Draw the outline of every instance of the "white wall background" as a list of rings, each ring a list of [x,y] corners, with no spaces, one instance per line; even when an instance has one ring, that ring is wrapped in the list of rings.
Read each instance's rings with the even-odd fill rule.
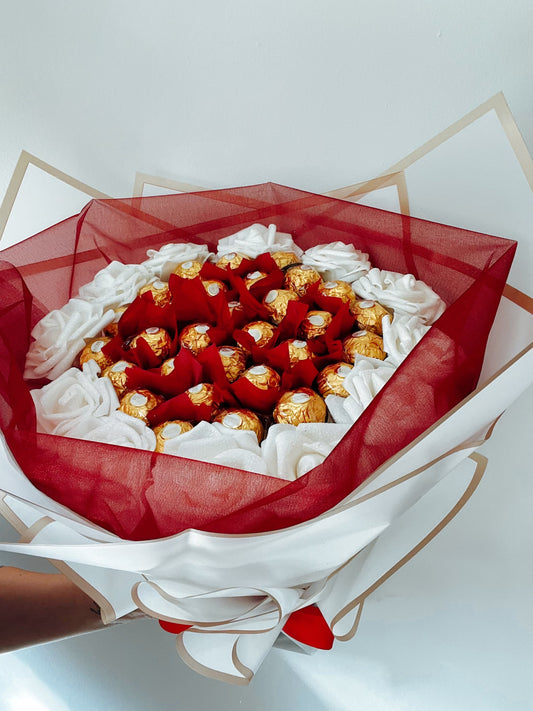
[[[533,69],[532,52],[533,6],[529,0],[375,1],[200,1],[195,4],[165,0],[142,3],[122,0],[82,2],[21,0],[0,3],[0,197],[5,191],[22,148],[113,196],[130,195],[136,169],[209,187],[275,181],[318,192],[373,177],[483,101],[503,89],[525,140],[533,151]],[[175,657],[172,638],[146,621],[0,658],[0,707],[8,711],[83,711],[94,708],[119,709],[289,709],[382,711],[444,710],[523,711],[533,708],[530,588],[533,583],[530,563],[533,544],[529,442],[520,430],[530,420],[533,401],[531,390],[503,417],[494,438],[485,448],[491,464],[475,497],[452,525],[408,566],[390,580],[368,604],[355,640],[311,657],[274,650],[248,689],[231,688],[196,676]],[[449,212],[424,216],[469,221],[469,200],[456,195]],[[19,220],[39,213],[41,196],[37,187]],[[1,539],[15,536],[6,524],[0,524]]]

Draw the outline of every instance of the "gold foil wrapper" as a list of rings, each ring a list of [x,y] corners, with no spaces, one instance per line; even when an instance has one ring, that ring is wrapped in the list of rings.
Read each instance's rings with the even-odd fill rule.
[[[216,266],[223,269],[229,268],[233,270],[238,268],[244,259],[250,259],[248,256],[241,253],[232,252],[222,256],[217,262]]]
[[[180,263],[175,267],[174,272],[177,276],[188,279],[192,279],[198,276],[203,266],[202,262],[194,260],[191,260]]]
[[[354,302],[350,308],[350,312],[356,319],[361,330],[371,331],[381,336],[383,335],[382,322],[383,317],[387,315],[392,316],[391,312],[377,302],[368,300]]]
[[[293,291],[301,297],[305,295],[312,284],[323,281],[322,280],[321,276],[317,270],[308,265],[301,265],[291,267],[286,271],[284,281],[284,287]]]
[[[242,330],[248,333],[254,340],[258,347],[262,347],[266,346],[274,335],[275,329],[273,325],[264,321],[254,321],[245,325]]]
[[[334,395],[342,397],[348,397],[349,393],[344,389],[344,379],[354,367],[348,363],[341,362],[327,365],[320,373],[317,378],[317,387],[323,399],[328,395]]]
[[[141,295],[148,292],[151,292],[154,302],[158,306],[164,306],[170,303],[171,299],[171,295],[169,289],[168,284],[158,279],[144,286],[139,290],[138,294]]]
[[[168,356],[171,350],[172,342],[171,338],[167,331],[161,328],[155,327],[149,327],[133,338],[130,343],[130,348],[136,348],[141,338],[147,343],[154,355],[162,360]]]
[[[230,301],[229,303],[228,301],[228,306],[230,313],[233,317],[234,314],[244,313],[244,309],[242,305],[239,301]]]
[[[120,360],[108,367],[103,371],[102,376],[110,379],[119,397],[122,396],[127,389],[127,375],[126,370],[132,367],[132,364],[124,360]]]
[[[228,288],[222,281],[216,280],[202,280],[202,283],[208,295],[213,297],[218,295],[219,293],[223,293],[227,292]]]
[[[180,334],[179,339],[181,346],[186,348],[191,351],[193,355],[197,355],[211,345],[211,340],[208,334],[210,328],[208,324],[202,323],[198,323],[194,324],[191,324],[185,327]]]
[[[264,429],[260,418],[253,412],[247,409],[229,408],[219,412],[213,421],[220,423],[229,429],[238,430],[245,430],[252,431],[257,435],[258,443],[262,441],[264,433]]]
[[[262,279],[267,276],[266,272],[256,270],[247,274],[244,279],[244,283],[247,289],[250,289],[251,286]]]
[[[168,440],[174,439],[180,435],[193,429],[193,424],[187,421],[177,420],[170,420],[162,423],[153,428],[153,430],[156,436],[156,447],[155,451],[163,453],[165,452],[165,445]]]
[[[302,423],[317,422],[325,422],[327,411],[325,402],[319,395],[309,388],[300,388],[295,390],[286,392],[280,399],[274,409],[273,417],[276,423],[285,424],[298,425]]]
[[[276,388],[280,386],[281,379],[279,374],[272,368],[266,365],[257,365],[250,368],[243,373],[242,377],[245,378],[256,387],[264,390],[268,390]]]
[[[271,315],[272,321],[276,324],[280,324],[287,312],[289,302],[300,300],[297,294],[290,290],[274,289],[267,293],[263,300],[263,304]]]
[[[341,280],[340,280],[321,283],[318,288],[319,293],[325,296],[339,298],[345,303],[351,305],[355,302],[356,297],[352,288],[349,283]]]
[[[115,318],[111,323],[104,327],[103,331],[106,336],[113,338],[118,334],[118,323],[123,313],[127,310],[128,306],[123,306],[115,310]]]
[[[113,360],[102,352],[102,348],[111,341],[111,337],[101,337],[99,338],[91,339],[88,343],[82,350],[79,356],[80,367],[81,366],[90,360],[94,360],[99,366],[102,371],[109,366],[113,364]]]
[[[283,269],[291,265],[299,264],[301,260],[295,253],[291,252],[275,252],[271,253],[271,257],[279,268]]]
[[[220,346],[218,350],[226,376],[229,382],[234,382],[243,373],[246,368],[246,356],[243,350],[237,346]]]
[[[146,389],[137,389],[125,393],[120,400],[119,410],[131,416],[139,418],[148,424],[147,416],[149,412],[163,402],[164,397],[157,395]]]
[[[287,341],[289,354],[289,360],[291,366],[302,360],[305,360],[313,358],[313,354],[308,345],[307,341],[298,339],[291,339]]]
[[[317,310],[313,310],[308,312],[305,318],[300,325],[299,332],[302,337],[308,339],[316,338],[325,334],[328,327],[331,323],[333,317],[330,312]]]
[[[386,354],[383,349],[383,339],[378,335],[369,331],[359,331],[352,334],[343,340],[343,349],[346,360],[353,364],[357,354],[382,360],[386,359]]]
[[[203,383],[190,387],[186,392],[186,393],[190,401],[193,405],[199,405],[204,404],[210,406],[214,406],[218,404],[218,401],[214,385],[210,383]]]
[[[174,357],[173,357],[166,360],[161,364],[160,369],[160,374],[163,375],[167,375],[171,374],[174,370],[175,366],[174,361]]]

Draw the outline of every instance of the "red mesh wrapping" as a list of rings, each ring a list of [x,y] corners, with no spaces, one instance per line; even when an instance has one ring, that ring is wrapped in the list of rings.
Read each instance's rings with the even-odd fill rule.
[[[122,537],[137,540],[171,535],[190,527],[225,533],[252,533],[291,526],[323,513],[348,495],[377,468],[445,414],[475,387],[481,367],[487,339],[516,247],[512,241],[418,220],[276,185],[270,184],[242,188],[160,197],[91,201],[81,213],[1,253],[0,269],[0,423],[13,454],[30,480],[47,495]],[[61,306],[112,259],[134,264],[145,260],[147,248],[157,249],[169,242],[205,243],[214,252],[218,240],[255,222],[276,224],[280,231],[291,233],[301,249],[340,240],[368,253],[374,266],[403,273],[409,272],[430,284],[449,307],[321,466],[293,482],[171,456],[36,433],[34,407],[22,373],[32,326],[50,310]],[[179,280],[173,280],[173,293],[180,291]],[[189,304],[179,301],[180,317]]]

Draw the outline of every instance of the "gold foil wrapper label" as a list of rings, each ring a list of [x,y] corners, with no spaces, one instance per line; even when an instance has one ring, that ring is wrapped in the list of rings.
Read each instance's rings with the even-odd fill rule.
[[[109,366],[113,364],[113,360],[106,355],[102,350],[105,345],[110,342],[111,338],[109,337],[103,337],[90,341],[82,350],[79,356],[80,367],[82,365],[90,360],[94,360],[102,371]]]
[[[103,347],[106,343],[102,340],[97,340],[90,345],[90,349],[92,353],[96,354],[101,352]]]
[[[102,376],[109,378],[116,392],[119,397],[127,390],[127,379],[126,370],[132,367],[132,365],[126,361],[121,360],[108,367],[103,371]]]
[[[209,328],[210,327],[206,324],[202,324],[195,326],[194,329],[198,334],[205,334],[208,332]]]
[[[254,339],[255,343],[261,339],[262,333],[258,328],[250,328],[248,332],[250,336]]]
[[[121,397],[119,409],[126,414],[141,419],[148,424],[147,416],[149,411],[153,409],[163,402],[163,398],[145,389],[128,392]]]
[[[267,345],[273,336],[275,330],[273,325],[265,321],[253,321],[255,322],[250,322],[244,326],[242,330],[250,335],[254,340],[257,346],[260,347]]]
[[[231,252],[227,254],[222,256],[216,263],[218,267],[224,269],[228,267],[232,270],[238,268],[244,259],[250,259],[247,255],[241,253]]]
[[[242,424],[242,418],[239,414],[235,413],[231,413],[227,415],[222,419],[222,424],[229,428],[234,429],[239,428]]]
[[[271,367],[263,365],[258,365],[250,368],[243,373],[241,377],[245,378],[256,387],[265,390],[269,390],[279,387],[281,379],[278,373]]]
[[[352,371],[352,366],[345,363],[335,363],[327,366],[321,371],[317,378],[317,387],[323,398],[329,395],[336,395],[342,397],[348,397],[349,394],[344,387],[344,379]]]
[[[146,333],[150,335],[156,334],[159,332],[159,328],[157,327],[150,327],[146,329]]]
[[[264,304],[270,313],[272,321],[279,325],[287,313],[289,302],[299,300],[298,295],[294,292],[289,290],[281,289],[277,290],[275,289],[268,292],[263,301]]]
[[[227,291],[227,288],[224,283],[218,280],[204,280],[203,283],[205,289],[209,296],[213,297],[218,295],[219,293]]]
[[[331,313],[324,311],[310,311],[306,316],[302,322],[299,330],[301,335],[308,339],[316,338],[325,334],[333,318]]]
[[[290,339],[287,341],[290,364],[293,365],[299,361],[313,358],[313,354],[309,348],[307,341],[296,339]]]
[[[299,264],[300,260],[295,253],[291,252],[274,252],[270,255],[278,267],[278,268],[283,269],[290,265]]]
[[[199,405],[203,404],[212,406],[216,403],[215,386],[209,383],[200,383],[200,384],[193,386],[186,391],[187,394],[191,403],[195,405]]]
[[[374,332],[381,336],[383,335],[382,322],[383,317],[392,315],[389,311],[377,302],[368,300],[358,301],[350,305],[351,313],[356,319],[360,328],[366,330]]]
[[[192,387],[188,389],[188,392],[191,394],[197,394],[201,392],[202,392],[204,386],[202,385],[204,384],[199,384],[197,385]]]
[[[269,304],[276,300],[276,299],[278,295],[278,291],[276,290],[272,290],[268,292],[268,293],[265,297],[265,304]]]
[[[159,279],[157,279],[139,289],[139,295],[150,292],[152,295],[154,303],[159,306],[163,306],[170,303],[171,297],[169,289],[167,284]]]
[[[332,281],[319,285],[319,292],[326,296],[340,299],[351,306],[356,300],[356,296],[350,284],[347,282],[340,280]]]
[[[325,325],[325,320],[323,316],[321,315],[316,314],[315,315],[311,315],[308,319],[309,323],[315,326],[319,326],[320,327]]]
[[[183,329],[180,335],[179,340],[181,345],[191,351],[192,355],[197,355],[211,345],[211,340],[208,333],[209,329],[209,325],[200,323],[201,324],[190,324]]]
[[[138,393],[134,393],[131,398],[130,400],[130,404],[134,407],[143,407],[147,404],[148,400],[148,398],[144,395]]]
[[[166,330],[158,327],[150,327],[133,338],[130,345],[131,348],[136,348],[140,339],[142,338],[150,348],[154,355],[161,359],[163,359],[167,357],[170,351],[172,342],[170,337]]]
[[[257,375],[261,376],[266,374],[268,372],[267,367],[262,365],[258,365],[253,367],[249,369],[249,373],[255,376]]]

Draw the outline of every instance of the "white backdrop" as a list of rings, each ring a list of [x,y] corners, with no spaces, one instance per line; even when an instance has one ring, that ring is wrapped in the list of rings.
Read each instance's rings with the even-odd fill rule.
[[[22,148],[112,196],[131,195],[135,170],[211,187],[274,181],[318,192],[372,178],[501,89],[531,150],[533,145],[533,64],[531,54],[533,7],[527,0],[458,2],[317,2],[313,0],[199,2],[194,5],[160,0],[149,3],[94,0],[90,4],[20,0],[0,5],[0,197],[4,193]],[[140,622],[0,658],[0,706],[7,711],[83,711],[94,708],[161,709],[282,709],[402,711],[409,709],[508,711],[533,708],[531,610],[533,527],[530,511],[533,494],[528,440],[523,425],[531,422],[533,394],[530,390],[504,415],[492,440],[483,449],[491,464],[473,500],[441,536],[381,588],[366,605],[357,637],[329,652],[309,656],[274,649],[249,689],[233,688],[198,677],[176,658],[171,637],[149,622]],[[522,250],[531,250],[531,195],[515,181],[511,193],[487,178],[482,194],[487,196],[487,224],[465,181],[441,171],[439,185],[429,190],[422,171],[412,197],[413,214],[519,238]],[[8,240],[31,233],[64,215],[64,191],[56,196],[50,180],[30,173],[5,235]],[[531,278],[515,268],[516,286],[531,293]],[[1,540],[16,539],[8,524],[0,523]],[[87,200],[73,192],[71,213]],[[439,190],[446,200],[431,200]]]

